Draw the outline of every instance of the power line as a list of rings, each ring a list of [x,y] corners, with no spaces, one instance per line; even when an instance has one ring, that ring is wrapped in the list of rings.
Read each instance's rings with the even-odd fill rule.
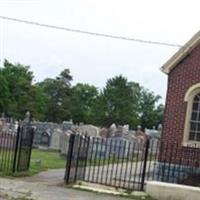
[[[182,47],[182,45],[177,44],[169,43],[154,41],[146,40],[135,38],[128,37],[116,35],[105,34],[101,33],[85,31],[86,30],[74,29],[66,27],[57,26],[48,24],[38,23],[40,22],[31,21],[15,18],[8,17],[4,16],[0,16],[0,19],[12,21],[32,25],[49,28],[61,30],[71,32],[96,36],[109,38],[116,39],[124,40],[129,41],[144,43],[149,44],[158,45],[174,47]]]

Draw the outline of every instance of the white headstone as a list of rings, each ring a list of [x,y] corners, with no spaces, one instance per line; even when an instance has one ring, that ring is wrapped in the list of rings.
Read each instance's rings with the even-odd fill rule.
[[[71,133],[71,131],[66,131],[62,133],[61,138],[61,145],[60,152],[61,150],[61,155],[67,155],[69,145],[69,141]]]
[[[97,137],[99,136],[99,131],[100,131],[98,127],[91,125],[83,125],[78,127],[78,131],[82,134],[87,134],[88,136]]]
[[[60,139],[62,132],[60,129],[55,129],[51,137],[51,139],[50,148],[56,150],[60,150]]]

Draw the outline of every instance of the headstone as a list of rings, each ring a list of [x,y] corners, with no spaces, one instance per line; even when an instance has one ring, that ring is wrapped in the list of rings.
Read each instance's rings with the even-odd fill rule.
[[[117,129],[113,135],[112,133],[112,136],[117,137],[122,137],[124,134],[123,130],[123,126],[118,126]]]
[[[36,122],[36,121],[32,123],[32,128],[33,126],[35,130],[34,133],[34,141],[33,143],[34,147],[38,147],[44,145],[46,149],[47,145],[45,141],[45,145],[42,141],[43,137],[44,137],[44,133],[48,133],[47,134],[49,137],[49,143],[48,147],[50,147],[52,143],[52,137],[54,132],[59,132],[61,134],[63,130],[63,129],[62,125],[54,123],[48,122]],[[53,139],[54,142],[57,139]],[[56,135],[55,137],[57,138]]]
[[[101,137],[107,138],[111,137],[111,133],[110,130],[109,130],[106,128],[102,128],[101,130],[100,128],[99,135]]]
[[[63,132],[61,136],[61,148],[60,146],[61,155],[62,155],[66,156],[68,152],[69,142],[70,136],[72,133],[73,132],[69,130],[64,132]]]
[[[40,145],[47,147],[49,147],[50,143],[50,132],[49,134],[48,130],[44,132],[43,132],[41,136],[40,143]]]
[[[115,133],[117,130],[117,128],[114,122],[109,128],[108,131],[111,138],[112,135],[113,137]]]
[[[73,124],[73,121],[71,120],[69,121],[64,121],[63,124],[63,130],[65,131],[72,128]]]
[[[81,134],[85,134],[89,136],[96,137],[100,136],[99,135],[99,131],[100,131],[98,127],[91,125],[83,125],[78,127],[78,132]]]
[[[154,139],[159,139],[161,135],[161,132],[159,130],[151,129],[145,129],[145,133],[149,138]]]
[[[127,124],[123,126],[123,131],[124,133],[128,133],[129,129],[129,125]]]
[[[162,124],[159,124],[158,126],[158,130],[161,131],[162,129]]]
[[[51,139],[50,148],[56,150],[60,150],[60,140],[62,132],[60,129],[55,129],[52,135],[51,134]]]

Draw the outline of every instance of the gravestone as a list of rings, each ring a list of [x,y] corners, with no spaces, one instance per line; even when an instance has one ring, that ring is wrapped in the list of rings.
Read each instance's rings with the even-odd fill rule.
[[[55,129],[52,135],[51,134],[51,139],[50,148],[54,150],[60,150],[60,149],[61,143],[60,145],[61,140],[60,142],[62,131],[59,129]]]
[[[51,136],[49,132],[47,131],[46,131],[42,133],[40,141],[40,145],[47,147],[49,147],[50,143],[50,136]]]
[[[60,149],[61,155],[66,156],[68,152],[69,142],[70,136],[72,133],[72,131],[68,130],[66,131],[65,131],[61,134]]]
[[[100,137],[107,138],[109,138],[111,135],[110,131],[106,128],[102,128],[99,133]]]
[[[73,124],[73,121],[71,120],[69,121],[63,121],[63,131],[67,131],[67,130],[72,128]]]
[[[123,126],[123,133],[126,133],[124,134],[128,133],[129,129],[129,125],[127,124]]]
[[[87,134],[88,136],[97,137],[99,136],[99,128],[95,126],[91,125],[83,125],[78,127],[78,132],[81,134]]]

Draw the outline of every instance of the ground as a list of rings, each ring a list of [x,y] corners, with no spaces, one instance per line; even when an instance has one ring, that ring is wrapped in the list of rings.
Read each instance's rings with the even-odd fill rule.
[[[60,179],[62,173],[63,175],[63,170],[48,170],[50,171],[43,172],[31,177],[20,178],[10,179],[4,178],[0,178],[0,194],[6,195],[2,200],[7,200],[7,195],[12,196],[14,198],[21,197],[21,199],[19,198],[16,200],[25,200],[28,198],[36,200],[47,200],[45,199],[54,200],[67,200],[65,199],[74,200],[100,200],[104,199],[109,200],[127,199],[128,200],[134,198],[126,198],[119,196],[115,196],[106,194],[102,194],[75,189],[71,188],[67,188],[63,183],[63,179]],[[134,199],[140,200],[139,199],[149,200],[149,197],[143,195]]]
[[[150,198],[144,195],[137,197],[130,196],[126,198],[120,196],[116,196],[85,191],[79,189],[79,190],[67,187],[64,183],[63,177],[64,177],[66,161],[65,158],[60,156],[58,152],[52,151],[43,151],[35,149],[32,152],[30,171],[27,175],[30,175],[25,177],[11,178],[0,178],[0,195],[0,200],[8,200],[7,194],[13,198],[10,200],[26,200],[27,198],[37,200],[45,200],[43,199],[56,200],[68,199],[71,200],[100,200],[104,199],[109,200],[125,199],[150,200]],[[99,188],[99,186],[95,186],[93,187]]]

